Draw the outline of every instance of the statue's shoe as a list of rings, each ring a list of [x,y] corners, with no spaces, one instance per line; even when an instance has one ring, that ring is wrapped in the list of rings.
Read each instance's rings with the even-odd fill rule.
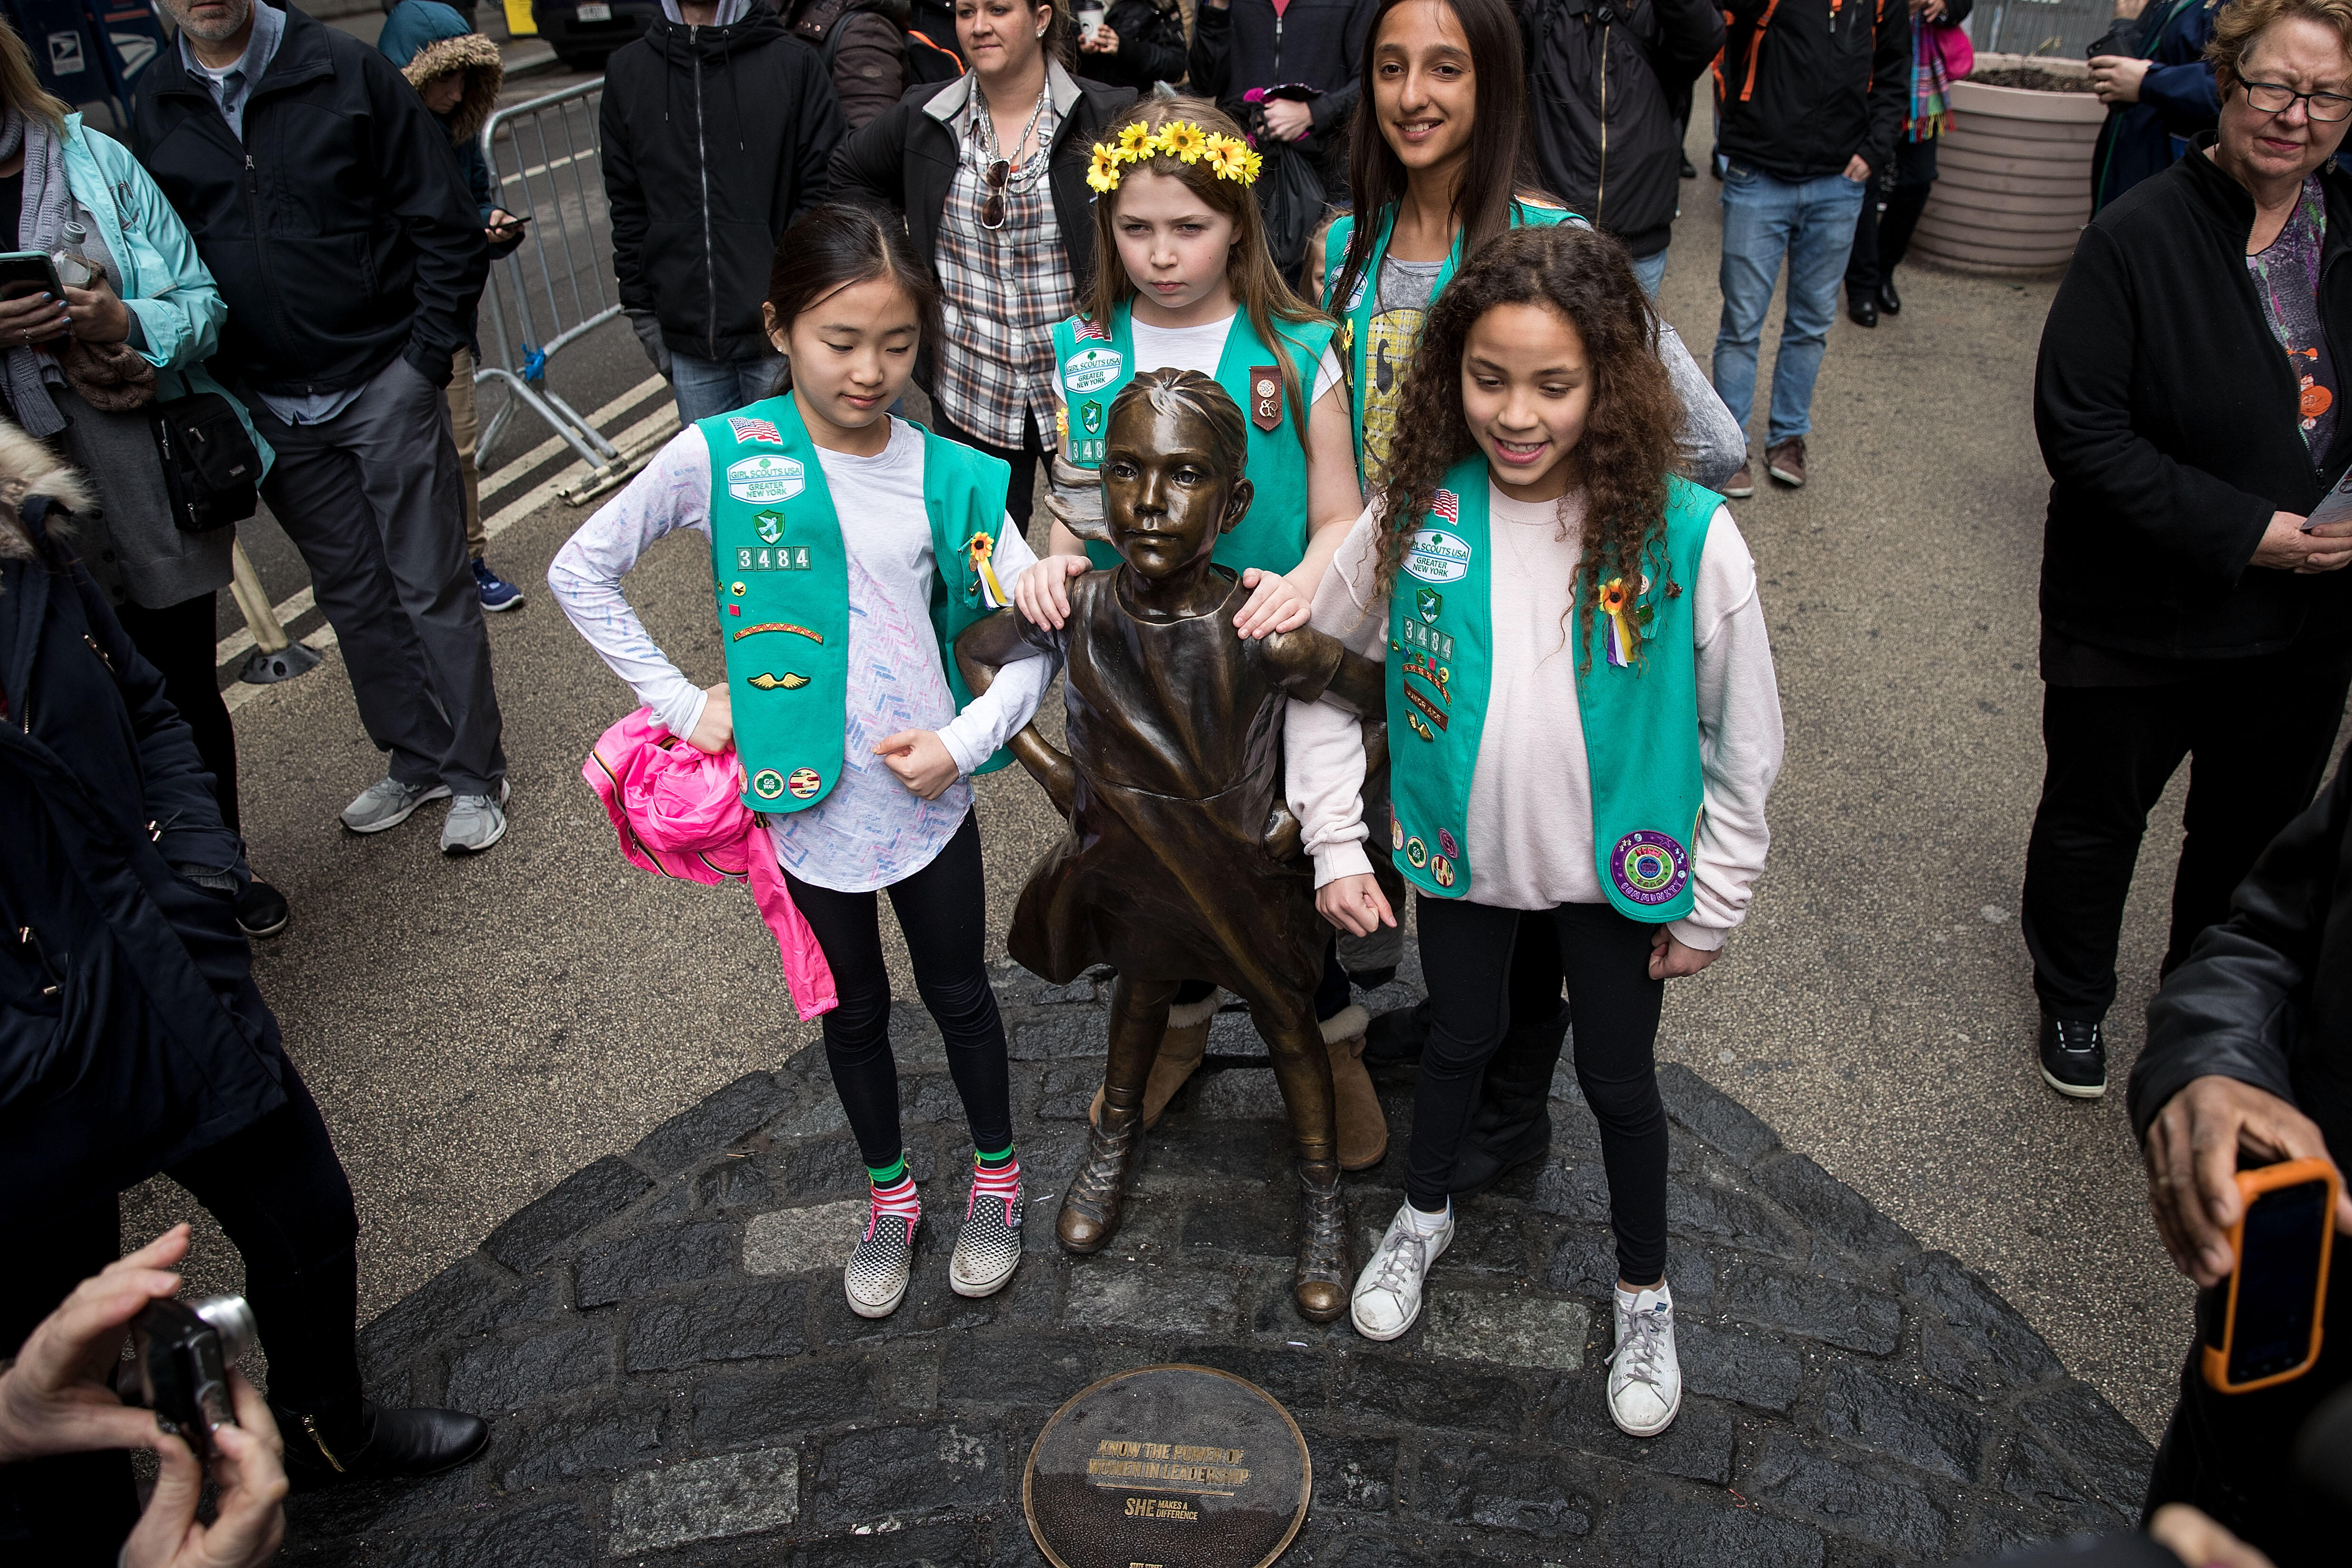
[[[1302,1194],[1301,1224],[1294,1281],[1294,1300],[1302,1317],[1317,1324],[1334,1321],[1349,1310],[1351,1275],[1347,1205],[1336,1162],[1300,1162],[1297,1167]]]
[[[1109,1243],[1119,1226],[1129,1179],[1141,1154],[1144,1129],[1139,1112],[1131,1109],[1122,1112],[1106,1107],[1097,1123],[1089,1123],[1087,1156],[1068,1187],[1056,1223],[1056,1237],[1066,1250],[1079,1255],[1095,1254]],[[1116,1123],[1108,1130],[1098,1122]]]

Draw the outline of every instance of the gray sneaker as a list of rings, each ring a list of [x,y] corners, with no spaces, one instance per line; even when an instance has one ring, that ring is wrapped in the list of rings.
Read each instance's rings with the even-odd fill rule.
[[[448,797],[452,792],[441,783],[407,784],[387,775],[357,796],[340,815],[343,826],[358,834],[372,834],[387,830],[404,822],[426,802]]]
[[[441,837],[441,848],[446,855],[477,854],[492,847],[503,837],[508,825],[500,806],[507,794],[503,782],[498,800],[485,795],[458,795],[453,798]]]

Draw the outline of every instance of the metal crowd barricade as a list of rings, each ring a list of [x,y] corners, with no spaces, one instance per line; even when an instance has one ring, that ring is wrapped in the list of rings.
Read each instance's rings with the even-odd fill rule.
[[[604,79],[599,79],[499,110],[485,123],[479,138],[498,206],[530,220],[520,248],[492,266],[483,299],[491,322],[476,383],[502,383],[511,396],[482,423],[478,449],[488,452],[518,405],[534,413],[590,467],[589,476],[558,493],[577,505],[620,484],[635,465],[633,455],[622,452],[547,383],[551,363],[563,349],[622,312],[611,266],[612,242],[600,163],[599,118]]]

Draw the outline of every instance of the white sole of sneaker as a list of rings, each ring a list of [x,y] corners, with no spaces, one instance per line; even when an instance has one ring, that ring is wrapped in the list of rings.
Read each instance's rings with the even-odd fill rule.
[[[1019,1262],[1017,1258],[1013,1267],[993,1279],[968,1281],[950,1268],[950,1284],[952,1291],[959,1296],[970,1299],[982,1299],[994,1294],[1004,1289],[1018,1271]]]
[[[884,1304],[871,1304],[860,1301],[857,1298],[845,1292],[845,1299],[851,1310],[861,1318],[877,1320],[893,1314],[902,1303],[908,1287],[903,1283],[898,1291]]]
[[[1659,1435],[1670,1426],[1678,1415],[1681,1395],[1678,1390],[1675,1402],[1662,1418],[1654,1424],[1644,1425],[1630,1424],[1619,1416],[1613,1404],[1609,1406],[1612,1422],[1620,1430],[1632,1436],[1645,1438]]]
[[[509,825],[502,815],[496,829],[487,839],[476,844],[467,845],[443,844],[442,850],[445,855],[454,858],[481,853],[494,846],[502,839]]]
[[[503,603],[494,605],[484,602],[482,608],[486,613],[496,614],[520,609],[525,604],[525,597],[520,595]]]
[[[2063,1082],[2050,1073],[2046,1068],[2040,1069],[2044,1082],[2053,1090],[2068,1098],[2089,1100],[2102,1098],[2107,1089],[2104,1081],[2096,1086],[2075,1085]]]
[[[1752,483],[1748,486],[1727,488],[1722,493],[1727,499],[1742,500],[1752,498],[1756,492]]]
[[[1351,1302],[1349,1316],[1350,1324],[1361,1337],[1378,1342],[1388,1342],[1399,1338],[1411,1330],[1418,1319],[1423,1303],[1416,1306],[1413,1312],[1399,1326],[1387,1330],[1377,1330],[1367,1325],[1355,1315]]]
[[[1776,467],[1767,468],[1768,472],[1772,479],[1790,488],[1802,488],[1805,482],[1804,479]]]
[[[388,830],[404,823],[424,805],[434,801],[451,798],[452,793],[447,786],[436,784],[419,796],[404,810],[394,816],[362,826],[354,825],[346,818],[338,817],[342,826],[349,831],[362,835],[370,835]]]

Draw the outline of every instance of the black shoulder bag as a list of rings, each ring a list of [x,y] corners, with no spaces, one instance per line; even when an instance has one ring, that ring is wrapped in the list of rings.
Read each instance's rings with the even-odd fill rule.
[[[262,464],[257,448],[229,401],[218,394],[200,393],[151,405],[150,417],[174,521],[183,531],[202,532],[237,522],[255,515]]]

